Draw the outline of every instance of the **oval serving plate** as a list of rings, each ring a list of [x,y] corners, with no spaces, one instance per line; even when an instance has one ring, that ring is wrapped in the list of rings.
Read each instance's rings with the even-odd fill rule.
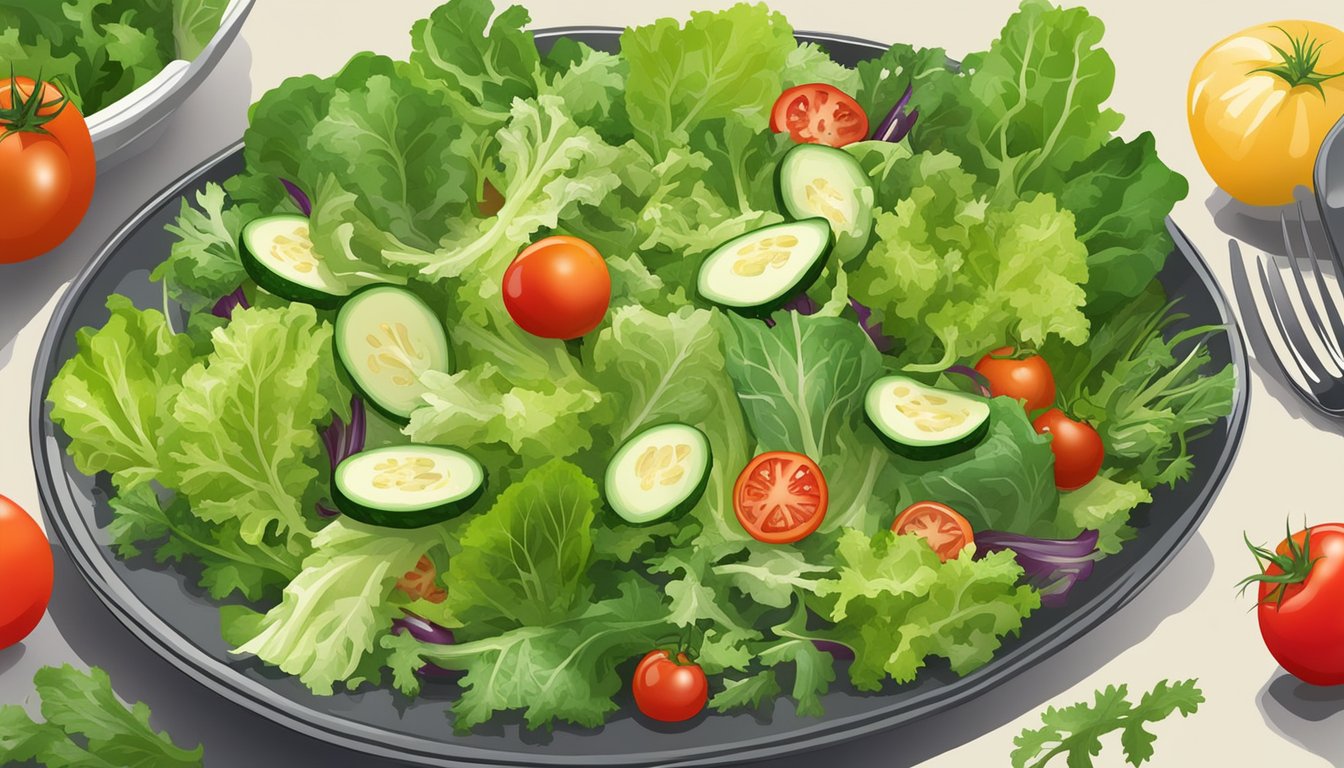
[[[414,701],[384,689],[315,697],[295,679],[255,662],[231,657],[220,635],[217,607],[194,584],[193,574],[155,565],[147,556],[126,562],[115,557],[103,528],[111,518],[106,480],[80,474],[66,454],[67,438],[51,421],[44,395],[61,365],[74,353],[77,329],[106,322],[105,299],[112,293],[126,293],[141,306],[161,306],[162,290],[148,281],[149,272],[167,253],[172,240],[163,227],[176,216],[179,198],[243,170],[242,153],[236,145],[195,169],[151,201],[115,235],[73,282],[45,335],[34,374],[30,420],[32,449],[48,523],[101,600],[144,644],[218,694],[294,730],[350,749],[425,765],[536,766],[649,766],[720,765],[805,751],[935,715],[1003,683],[1075,641],[1135,597],[1192,537],[1229,469],[1241,437],[1248,405],[1247,359],[1240,332],[1225,299],[1199,254],[1171,221],[1167,224],[1177,244],[1159,277],[1170,296],[1180,298],[1187,325],[1224,324],[1229,332],[1210,343],[1214,366],[1234,364],[1237,381],[1232,415],[1191,445],[1196,467],[1190,480],[1173,489],[1153,490],[1153,503],[1135,512],[1136,537],[1119,553],[1100,562],[1091,578],[1075,589],[1067,607],[1042,610],[1025,623],[1021,637],[1008,639],[990,663],[962,678],[935,663],[913,683],[864,695],[838,683],[824,699],[824,718],[797,717],[787,700],[776,702],[772,716],[710,714],[679,726],[658,725],[635,715],[628,697],[619,713],[601,729],[558,727],[550,733],[524,731],[518,718],[500,717],[467,736],[454,735],[444,715],[452,692],[430,686]],[[850,65],[884,51],[886,46],[851,38],[800,33],[798,38],[823,43],[837,60]],[[565,35],[606,51],[617,48],[619,29],[586,27],[543,30],[535,35],[543,49]]]

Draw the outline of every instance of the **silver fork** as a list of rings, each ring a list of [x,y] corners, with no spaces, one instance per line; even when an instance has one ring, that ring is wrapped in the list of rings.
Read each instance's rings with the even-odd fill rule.
[[[1256,257],[1259,282],[1268,302],[1270,316],[1291,361],[1292,368],[1269,339],[1263,317],[1257,324],[1264,341],[1291,385],[1304,400],[1321,412],[1334,418],[1344,419],[1344,329],[1344,320],[1321,274],[1299,202],[1298,217],[1306,253],[1306,271],[1310,271],[1320,298],[1320,307],[1308,291],[1303,269],[1295,252],[1286,217],[1281,214],[1281,222],[1286,250],[1297,298],[1293,298],[1278,268],[1263,255]],[[1229,241],[1234,290],[1244,317],[1256,308],[1239,243],[1235,239]],[[1310,323],[1310,331],[1301,322],[1296,305],[1301,306]],[[1317,351],[1318,346],[1326,351],[1324,357]],[[1300,375],[1300,379],[1292,375],[1294,368]],[[1337,279],[1344,279],[1344,275],[1337,274]],[[1309,333],[1317,343],[1314,347]]]

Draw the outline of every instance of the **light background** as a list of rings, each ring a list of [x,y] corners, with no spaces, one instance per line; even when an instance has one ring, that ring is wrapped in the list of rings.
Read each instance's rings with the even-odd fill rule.
[[[1317,522],[1340,519],[1340,460],[1344,428],[1308,413],[1272,373],[1253,362],[1252,410],[1237,464],[1199,532],[1140,597],[1066,651],[971,703],[911,727],[771,765],[798,768],[823,760],[830,765],[1006,765],[1014,734],[1037,723],[1040,709],[1089,697],[1095,688],[1117,682],[1144,690],[1161,678],[1198,677],[1208,700],[1193,719],[1173,718],[1158,726],[1155,766],[1344,765],[1344,692],[1306,688],[1284,675],[1261,645],[1249,598],[1238,600],[1233,585],[1253,567],[1241,539],[1243,529],[1256,541],[1278,540],[1285,516]],[[434,0],[258,0],[240,40],[147,152],[101,175],[92,210],[76,235],[62,248],[30,263],[0,268],[0,491],[35,514],[39,506],[26,438],[31,368],[42,333],[63,288],[107,236],[157,190],[242,135],[247,105],[289,75],[332,72],[359,49],[404,56],[411,23],[438,5]],[[1264,229],[1240,220],[1216,195],[1193,150],[1183,113],[1188,75],[1201,51],[1239,28],[1278,18],[1313,18],[1344,27],[1344,8],[1328,0],[1191,2],[1171,0],[1093,0],[1090,8],[1107,22],[1105,46],[1117,63],[1117,82],[1110,104],[1128,117],[1121,133],[1155,132],[1162,159],[1189,178],[1192,193],[1172,214],[1198,246],[1229,293],[1227,238],[1215,222],[1251,241],[1266,242]],[[106,667],[121,697],[150,704],[155,722],[181,744],[204,742],[209,765],[381,764],[305,739],[219,699],[143,647],[99,603],[60,551],[52,611],[26,643],[0,652],[0,704],[23,702],[32,694],[31,675],[41,665],[65,662]],[[1015,2],[883,2],[775,0],[796,28],[945,47],[954,58],[988,44],[1015,7]],[[530,1],[535,27],[583,24],[625,25],[729,4],[720,0],[659,3]],[[1118,744],[1111,738],[1099,766],[1120,765]]]

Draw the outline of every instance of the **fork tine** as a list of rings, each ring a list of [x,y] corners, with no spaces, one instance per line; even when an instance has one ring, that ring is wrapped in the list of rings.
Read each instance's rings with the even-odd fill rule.
[[[1310,314],[1313,323],[1338,367],[1344,370],[1344,348],[1340,345],[1344,337],[1344,322],[1335,305],[1333,294],[1329,293],[1321,272],[1321,268],[1312,244],[1310,235],[1306,227],[1302,202],[1297,203],[1299,218],[1299,225],[1307,256],[1307,261],[1312,271],[1324,311],[1329,320],[1330,330],[1326,330],[1313,309]],[[1305,297],[1309,296],[1303,284],[1296,264],[1297,260],[1292,256],[1290,246],[1290,254],[1301,293]],[[1309,309],[1312,302],[1307,302]],[[1285,237],[1285,243],[1290,241]]]
[[[1252,291],[1240,245],[1235,239],[1229,239],[1230,263],[1234,290],[1241,313],[1248,327],[1253,325],[1280,369],[1286,373],[1292,370],[1280,354],[1270,338],[1263,319],[1263,315],[1259,310]],[[1316,400],[1315,388],[1304,388],[1294,376],[1287,376],[1287,382],[1303,396],[1309,400]],[[1311,381],[1304,374],[1303,379]],[[1300,371],[1301,366],[1294,366]],[[1271,309],[1271,315],[1276,314]]]
[[[1271,316],[1275,323],[1299,370],[1315,392],[1325,383],[1327,374],[1321,368],[1319,357],[1315,353],[1297,316],[1295,308],[1277,268],[1267,267],[1264,258],[1257,257],[1257,266],[1262,288],[1269,300]]]

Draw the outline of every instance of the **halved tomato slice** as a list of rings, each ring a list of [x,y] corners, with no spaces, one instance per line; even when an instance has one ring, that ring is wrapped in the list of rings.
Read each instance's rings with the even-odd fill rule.
[[[770,127],[773,132],[788,132],[794,141],[800,143],[815,143],[838,148],[867,138],[869,126],[867,115],[853,98],[833,86],[822,82],[795,86],[784,91],[773,106]]]
[[[898,515],[891,528],[897,535],[914,534],[923,538],[943,562],[956,558],[965,546],[973,542],[973,532],[969,522],[952,508],[934,501],[920,501],[908,507]]]
[[[736,516],[743,528],[754,538],[765,543],[780,544],[797,542],[819,528],[827,509],[828,491],[825,479],[818,465],[807,456],[793,452],[775,451],[756,456],[740,474],[734,486],[733,505]]]

